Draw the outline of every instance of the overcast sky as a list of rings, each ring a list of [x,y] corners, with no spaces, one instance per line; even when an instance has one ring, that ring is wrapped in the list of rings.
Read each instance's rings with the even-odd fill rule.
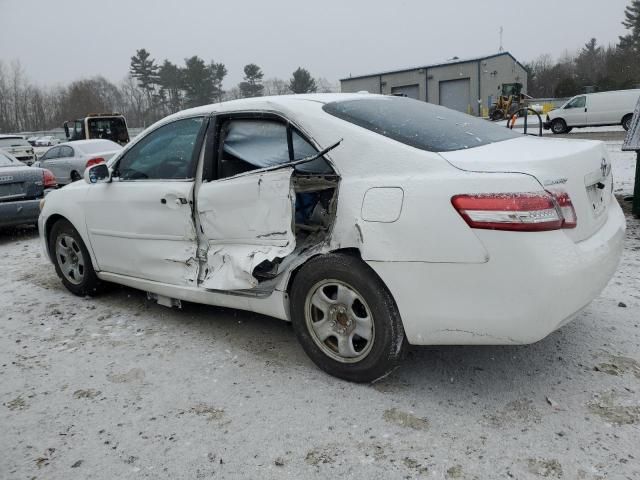
[[[0,0],[0,61],[19,60],[33,82],[42,85],[62,83],[78,78],[100,75],[117,82],[127,74],[130,58],[138,48],[147,48],[159,62],[166,58],[181,63],[185,57],[194,55],[226,64],[229,72],[224,88],[229,88],[241,80],[243,65],[254,62],[262,67],[265,77],[289,78],[292,71],[299,66],[307,67],[314,76],[336,81],[346,76],[438,62],[454,56],[469,57],[497,52],[499,47],[499,27],[504,26],[503,47],[524,63],[546,52],[559,57],[565,50],[576,51],[593,36],[606,45],[625,32],[621,22],[625,7],[631,0],[538,0],[534,2],[495,0],[367,0],[317,0],[311,4],[298,0],[245,1],[187,0],[106,0],[100,1]]]

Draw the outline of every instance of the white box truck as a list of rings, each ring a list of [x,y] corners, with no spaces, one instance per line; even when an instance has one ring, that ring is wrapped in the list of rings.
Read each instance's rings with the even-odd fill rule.
[[[602,126],[621,125],[627,130],[629,129],[635,106],[640,96],[640,89],[612,91],[578,95],[572,98],[561,107],[549,112],[543,125],[546,130],[550,129],[555,134],[569,133],[573,128]]]

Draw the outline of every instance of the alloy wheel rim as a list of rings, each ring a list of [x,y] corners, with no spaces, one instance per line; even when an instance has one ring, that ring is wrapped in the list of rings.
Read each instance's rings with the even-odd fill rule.
[[[73,237],[67,234],[61,234],[57,239],[55,248],[56,252],[56,260],[64,277],[71,283],[78,286],[84,280],[85,270],[85,259],[78,243]]]
[[[350,285],[338,280],[331,279],[318,282],[309,291],[305,300],[305,317],[307,329],[316,345],[322,350],[324,354],[341,363],[355,363],[361,361],[370,353],[375,337],[375,327],[370,308],[360,293]]]

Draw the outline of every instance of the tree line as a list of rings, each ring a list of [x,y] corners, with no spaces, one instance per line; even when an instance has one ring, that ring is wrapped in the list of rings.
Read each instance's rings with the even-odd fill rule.
[[[129,72],[125,79],[116,84],[100,76],[74,81],[65,86],[42,87],[34,84],[29,80],[20,62],[16,60],[7,64],[0,60],[0,132],[16,132],[46,130],[62,127],[63,122],[98,112],[118,112],[124,114],[130,126],[146,126],[167,115],[183,109],[226,100],[267,95],[280,95],[292,93],[328,92],[340,90],[337,86],[322,78],[314,78],[307,69],[300,67],[295,70],[289,80],[274,77],[265,79],[261,67],[252,63],[245,66],[243,80],[226,92],[223,88],[223,82],[228,72],[224,63],[208,62],[197,56],[186,58],[182,66],[167,60],[157,62],[146,49],[139,49],[130,60]]]
[[[617,43],[606,46],[599,45],[595,37],[588,41],[581,50],[574,54],[566,53],[556,61],[547,53],[524,65],[528,72],[528,94],[536,98],[559,97],[570,97],[590,90],[599,91],[640,88],[640,0],[632,0],[626,9],[623,24],[629,33],[620,37]]]
[[[245,66],[243,80],[226,92],[222,87],[228,72],[225,65],[212,60],[208,62],[197,56],[186,58],[181,66],[166,59],[158,63],[146,49],[138,49],[130,60],[129,75],[117,85],[100,76],[74,81],[65,86],[44,87],[32,84],[18,60],[8,63],[0,62],[0,132],[13,132],[47,130],[61,126],[64,121],[81,117],[93,112],[119,112],[125,115],[130,126],[146,126],[168,114],[190,107],[231,99],[292,93],[325,92],[337,91],[338,87],[321,78],[315,78],[303,67],[296,69],[288,80],[277,78],[265,78],[261,67],[252,63]],[[589,87],[600,91],[631,88],[640,85],[640,0],[631,0],[622,23],[628,31],[616,44],[603,47],[593,38],[576,54],[566,54],[556,61],[549,55],[543,55],[525,65],[528,72],[528,94],[535,97],[567,97],[582,93]]]

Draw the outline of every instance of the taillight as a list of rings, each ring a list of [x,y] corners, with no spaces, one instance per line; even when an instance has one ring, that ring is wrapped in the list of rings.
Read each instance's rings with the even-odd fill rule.
[[[57,187],[57,183],[56,178],[52,172],[46,169],[43,169],[43,185],[45,189],[48,188],[53,188]]]
[[[92,166],[97,164],[104,163],[104,158],[100,157],[96,157],[98,158],[93,158],[87,161],[85,168],[88,168]]]
[[[575,228],[577,225],[577,216],[574,207],[570,198],[569,194],[565,192],[555,192],[551,192],[555,200],[558,209],[564,221],[562,227],[565,228]]]
[[[545,191],[524,193],[467,194],[454,196],[451,201],[453,205],[466,222],[471,228],[514,231],[546,231],[564,228],[574,228],[576,224],[576,216],[569,196],[565,193],[551,194]]]

